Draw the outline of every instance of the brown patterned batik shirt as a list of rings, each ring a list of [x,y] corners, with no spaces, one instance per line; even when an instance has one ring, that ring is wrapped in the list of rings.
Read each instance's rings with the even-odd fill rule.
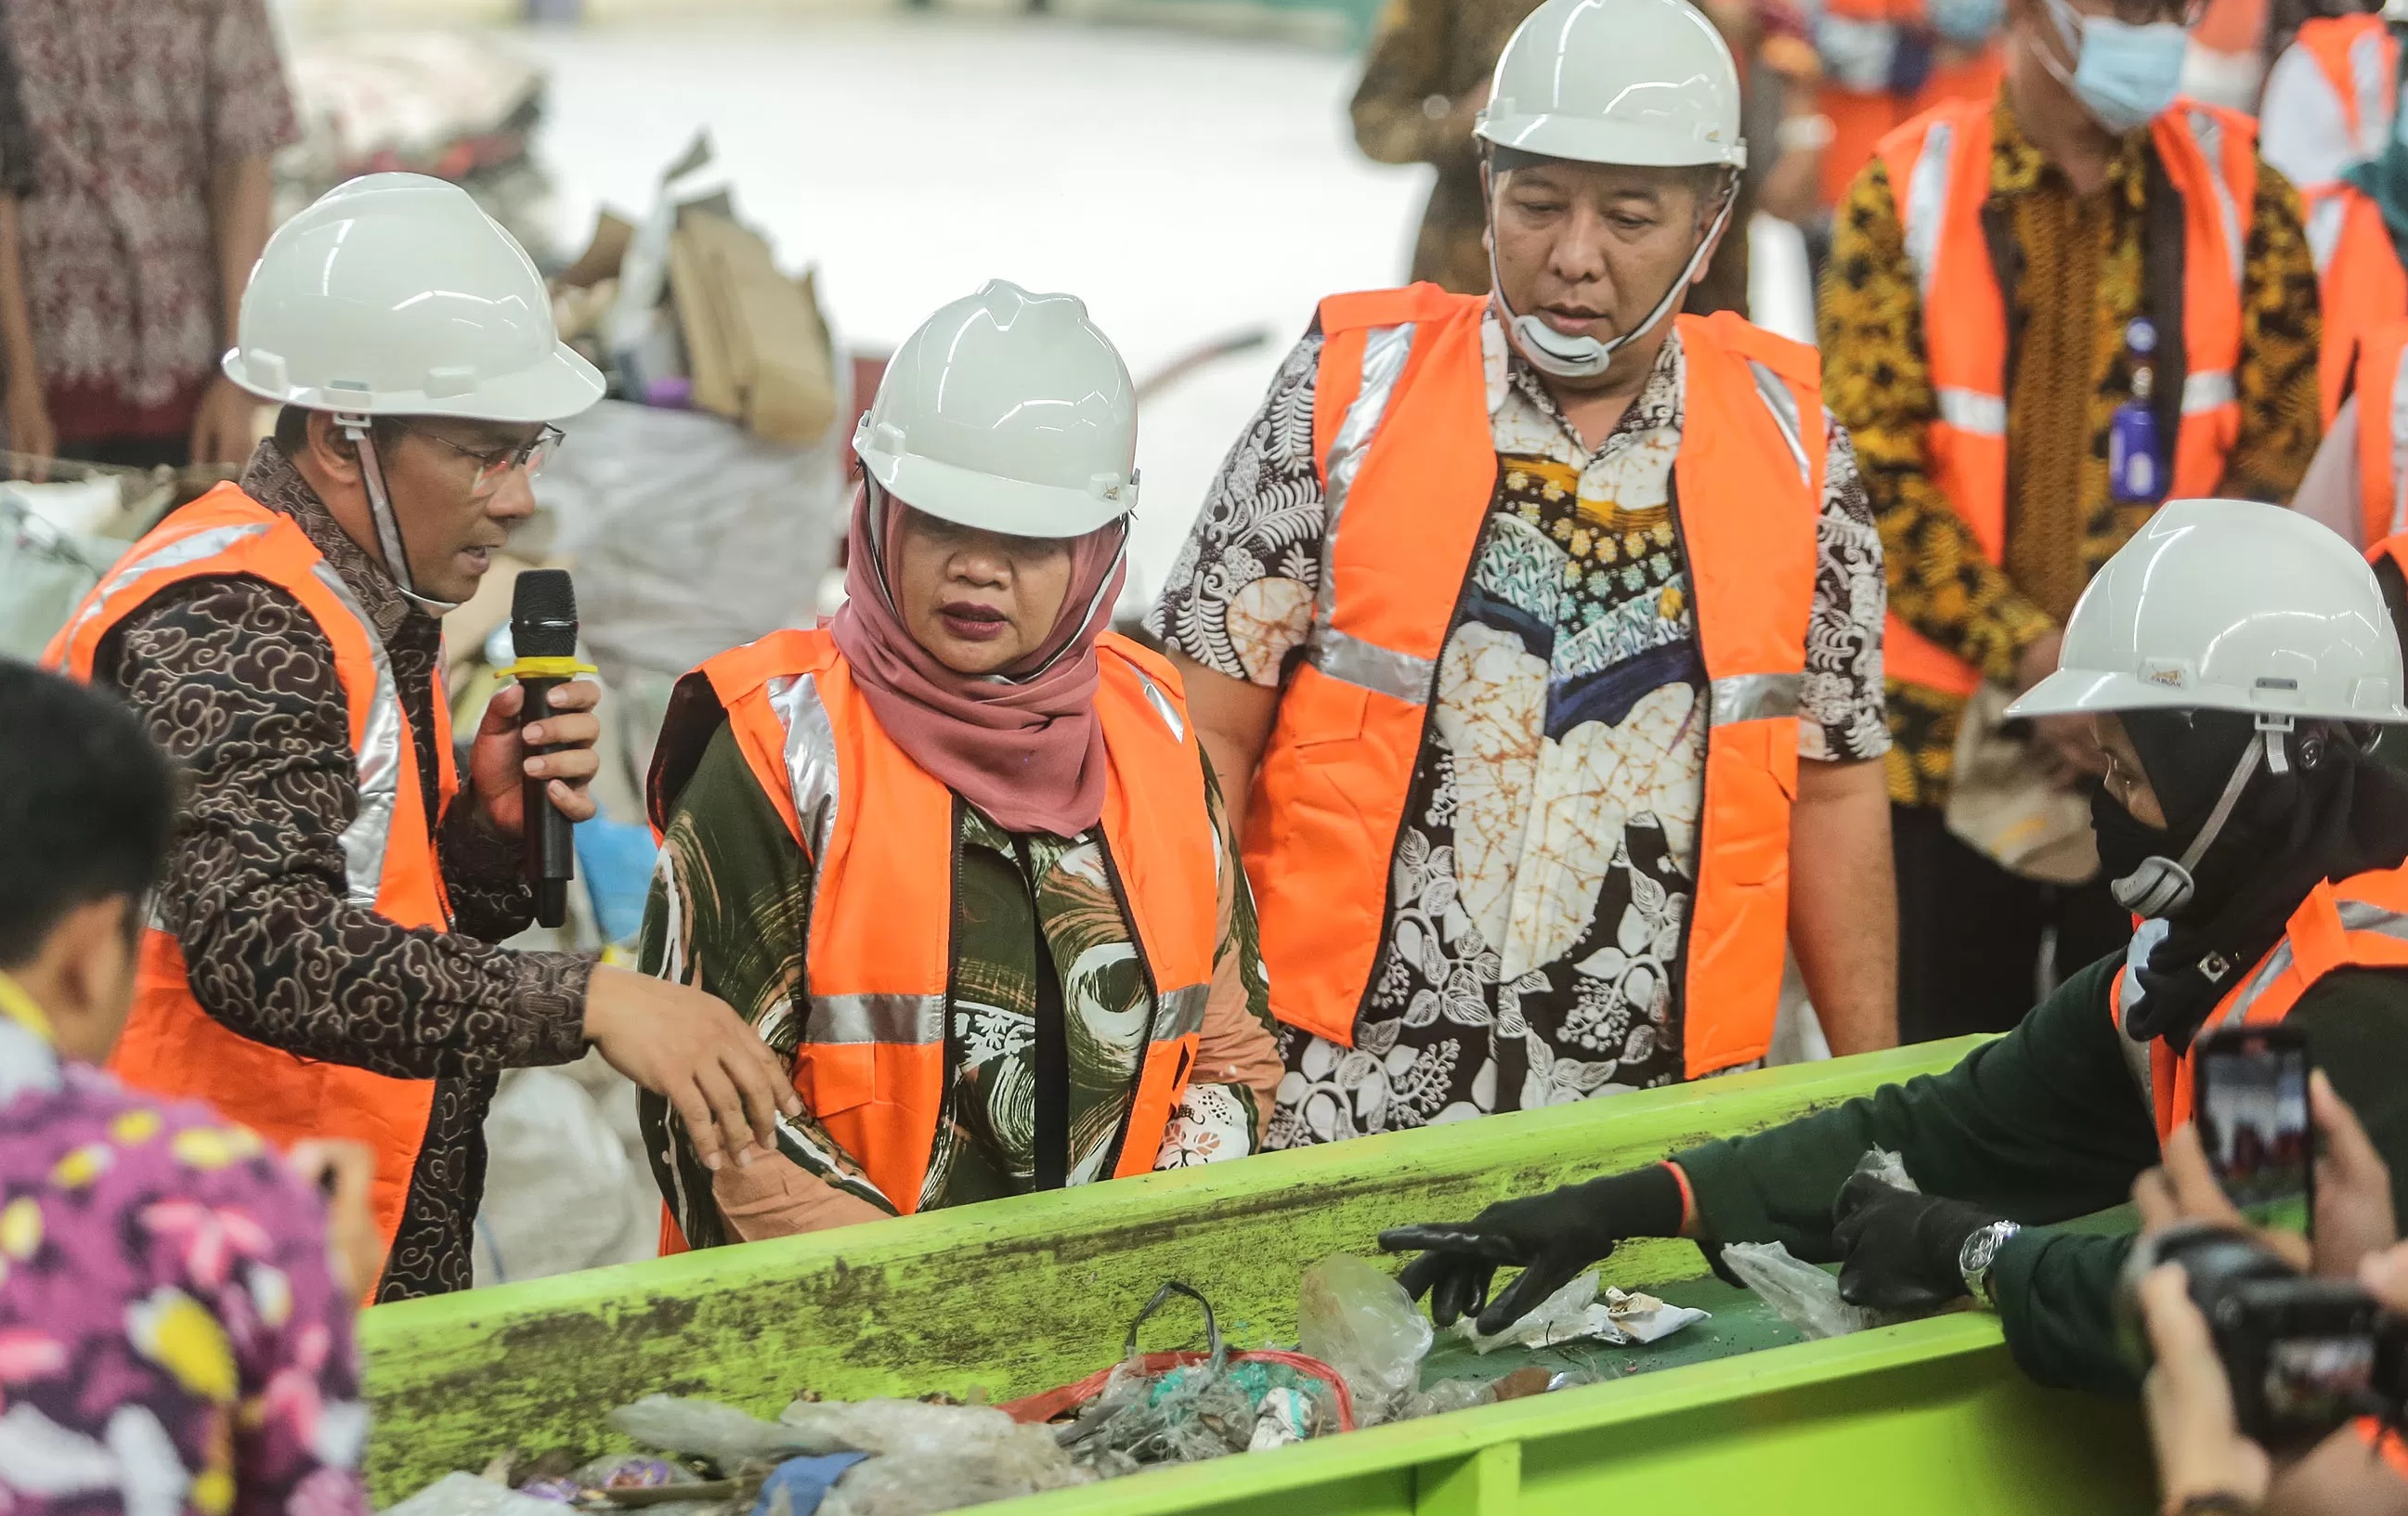
[[[191,579],[164,592],[122,622],[99,649],[93,682],[121,690],[181,771],[186,798],[156,910],[183,951],[194,996],[209,1014],[241,1035],[304,1057],[437,1082],[435,1104],[379,1299],[394,1299],[466,1288],[470,1282],[470,1235],[484,1180],[483,1121],[501,1068],[568,1062],[583,1054],[582,1007],[591,965],[573,955],[516,952],[492,945],[530,924],[533,898],[517,875],[518,848],[485,830],[466,794],[443,814],[438,848],[456,930],[408,929],[348,904],[341,835],[356,815],[357,781],[346,701],[328,640],[295,599],[256,579],[229,577]],[[256,451],[241,483],[256,501],[294,520],[356,597],[386,648],[412,730],[428,815],[437,811],[433,705],[441,661],[441,624],[411,608],[386,573],[349,537],[272,440]]]

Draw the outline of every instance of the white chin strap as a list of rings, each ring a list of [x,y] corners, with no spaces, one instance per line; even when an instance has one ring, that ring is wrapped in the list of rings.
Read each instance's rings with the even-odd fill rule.
[[[2111,894],[2127,909],[2143,918],[2156,919],[2169,916],[2187,904],[2196,890],[2192,872],[2217,837],[2262,759],[2270,772],[2280,776],[2290,770],[2282,739],[2294,728],[2292,717],[2261,715],[2256,719],[2260,738],[2246,745],[2211,814],[2180,860],[2152,855],[2130,874],[2111,882]]]
[[[421,594],[415,589],[397,520],[391,503],[371,434],[371,418],[362,414],[344,413],[334,416],[335,424],[355,444],[380,550],[401,594],[414,606],[438,618],[458,608],[459,603],[439,601]]]
[[[1493,299],[1526,358],[1541,372],[1560,379],[1588,379],[1604,373],[1621,348],[1654,329],[1682,302],[1733,214],[1736,200],[1737,174],[1726,169],[1721,203],[1713,222],[1681,274],[1648,316],[1635,327],[1608,340],[1558,333],[1539,318],[1514,314],[1503,293],[1491,236],[1489,253]]]

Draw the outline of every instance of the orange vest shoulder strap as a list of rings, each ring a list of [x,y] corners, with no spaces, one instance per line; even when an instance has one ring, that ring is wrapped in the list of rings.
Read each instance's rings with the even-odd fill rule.
[[[2365,132],[2364,111],[2371,107],[2380,109],[2383,98],[2390,93],[2397,69],[2397,46],[2383,17],[2373,12],[2310,18],[2301,22],[2294,40],[2314,60],[2343,111],[2347,127],[2355,137]],[[2361,70],[2359,49],[2372,49]]]
[[[1755,324],[1732,311],[1724,310],[1707,317],[1691,332],[1702,331],[1721,347],[1751,362],[1762,365],[1793,387],[1820,394],[1822,375],[1821,355],[1816,348],[1784,337]]]
[[[732,707],[776,678],[820,672],[836,657],[833,638],[823,629],[785,629],[714,656],[681,679],[673,691],[655,746],[646,788],[647,815],[657,838],[664,833],[673,808]],[[765,786],[782,815],[792,811],[792,798],[782,786]]]
[[[1882,137],[1875,150],[1889,167],[1893,197],[1902,199],[1906,192],[1905,181],[1925,141],[1935,127],[1945,125],[1958,131],[1977,126],[1986,139],[1995,102],[1987,98],[1955,97],[1942,100],[1893,128]]]
[[[1320,304],[1320,326],[1325,338],[1354,330],[1476,317],[1486,304],[1485,296],[1455,293],[1425,280],[1403,288],[1343,293],[1326,297]]]
[[[1099,655],[1119,660],[1133,666],[1156,683],[1169,689],[1183,702],[1183,683],[1175,666],[1168,658],[1123,635],[1107,631],[1098,639]]]

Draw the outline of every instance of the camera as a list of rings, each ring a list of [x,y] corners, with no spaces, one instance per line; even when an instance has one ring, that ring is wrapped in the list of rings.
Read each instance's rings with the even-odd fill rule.
[[[2190,1297],[2205,1318],[2229,1381],[2241,1431],[2271,1449],[2295,1448],[2319,1440],[2356,1416],[2370,1415],[2396,1423],[2408,1414],[2408,1320],[2391,1314],[2357,1284],[2306,1278],[2248,1234],[2212,1224],[2189,1223],[2136,1240],[2118,1291],[2117,1313],[2128,1358],[2144,1371],[2152,1359],[2137,1294],[2140,1280],[2162,1263],[2179,1263],[2186,1271]]]

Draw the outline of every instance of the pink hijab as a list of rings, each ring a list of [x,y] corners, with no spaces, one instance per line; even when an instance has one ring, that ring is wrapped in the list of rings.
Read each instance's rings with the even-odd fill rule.
[[[999,675],[971,676],[951,670],[918,644],[896,613],[886,588],[897,578],[902,502],[866,484],[856,494],[849,536],[846,603],[829,627],[882,727],[913,760],[1007,831],[1074,836],[1096,824],[1102,813],[1107,759],[1095,698],[1100,677],[1096,641],[1108,625],[1125,574],[1125,521],[1069,540],[1071,569],[1068,587],[1054,626],[1035,654]]]

